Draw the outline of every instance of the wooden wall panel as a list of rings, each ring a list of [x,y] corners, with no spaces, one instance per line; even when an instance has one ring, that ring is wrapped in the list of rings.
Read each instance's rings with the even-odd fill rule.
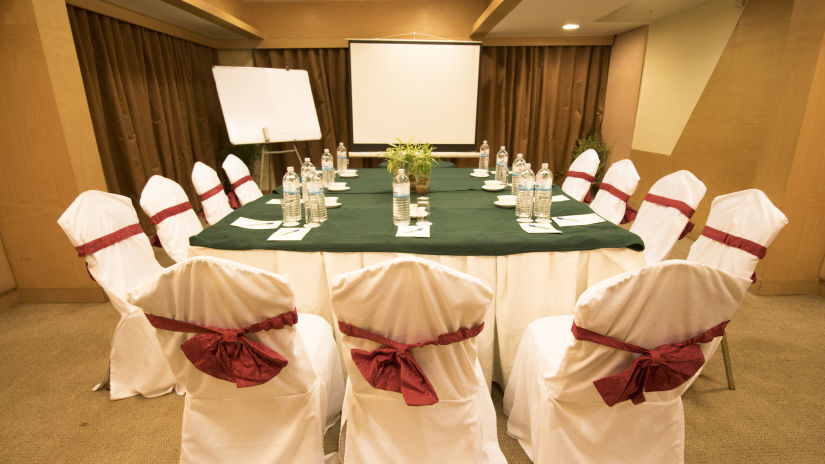
[[[80,191],[91,188],[106,189],[86,102],[64,0],[14,0],[3,3],[0,22],[0,72],[4,77],[0,82],[0,101],[4,102],[0,115],[0,133],[5,145],[1,155],[4,169],[0,171],[0,230],[18,289],[71,288],[89,289],[99,298],[101,294],[97,285],[88,276],[83,262],[78,259],[70,243],[56,223],[58,217]]]

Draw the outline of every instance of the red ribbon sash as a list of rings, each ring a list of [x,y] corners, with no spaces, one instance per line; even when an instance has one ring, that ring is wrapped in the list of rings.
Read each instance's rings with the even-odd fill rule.
[[[237,188],[247,182],[253,181],[250,175],[248,175],[239,179],[231,184],[232,191],[233,190],[237,190]]]
[[[223,185],[219,184],[214,187],[199,195],[199,197],[202,202],[208,199],[217,194],[223,190]]]
[[[674,344],[663,344],[651,350],[602,335],[579,327],[574,323],[571,329],[575,339],[592,342],[617,349],[640,354],[627,369],[617,374],[593,381],[593,383],[606,404],[611,406],[629,399],[636,405],[646,401],[644,392],[666,391],[676,388],[692,377],[703,365],[705,360],[698,344],[710,342],[715,337],[722,336],[729,321],[725,321],[710,329],[691,338]]]
[[[567,177],[571,177],[583,179],[591,183],[595,181],[595,177],[587,173],[579,171],[568,171],[567,176]]]
[[[646,201],[663,206],[675,208],[689,219],[690,219],[695,212],[696,211],[686,203],[681,201],[648,193],[644,198],[644,201]],[[679,237],[681,239],[691,232],[695,226],[693,222],[689,220]]]
[[[469,329],[461,328],[454,332],[442,334],[435,339],[409,344],[403,344],[361,328],[339,321],[339,328],[343,334],[373,341],[383,345],[370,352],[358,349],[352,349],[351,354],[353,361],[369,384],[377,389],[401,393],[408,406],[422,406],[436,404],[439,398],[430,382],[410,351],[413,348],[429,345],[447,345],[474,337],[482,331],[484,322]]]
[[[702,231],[701,235],[729,246],[743,250],[761,259],[766,255],[767,248],[755,242],[736,236],[729,234],[706,225]]]
[[[132,224],[109,234],[103,236],[81,245],[75,247],[80,258],[90,255],[107,247],[143,232],[139,224]]]
[[[245,334],[266,330],[276,330],[297,323],[298,315],[297,311],[293,310],[240,329],[230,329],[202,326],[150,314],[145,314],[150,323],[158,329],[198,334],[181,344],[180,348],[195,367],[205,373],[216,378],[235,383],[238,388],[260,385],[276,377],[288,363],[280,354],[263,344],[246,337]]]
[[[599,187],[600,190],[604,190],[613,195],[622,201],[626,203],[630,196],[612,185],[604,182],[602,182]]]
[[[182,203],[175,205],[160,211],[154,215],[150,218],[150,222],[155,225],[170,217],[184,212],[192,209],[191,204],[187,201]]]

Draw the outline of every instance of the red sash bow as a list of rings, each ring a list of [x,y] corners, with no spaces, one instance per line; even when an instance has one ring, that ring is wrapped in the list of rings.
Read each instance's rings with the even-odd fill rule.
[[[629,206],[626,202],[629,200],[630,196],[611,184],[602,182],[599,187],[600,190],[604,190],[624,202],[626,205],[625,211],[620,223],[621,224],[632,222],[636,218],[638,211]]]
[[[704,364],[705,360],[698,344],[710,342],[715,337],[722,336],[729,321],[725,321],[698,335],[684,341],[672,344],[664,344],[650,350],[605,336],[579,327],[574,323],[571,330],[575,338],[622,350],[641,354],[629,367],[617,374],[593,381],[593,383],[606,404],[611,406],[629,399],[636,405],[646,401],[644,391],[650,392],[671,390],[679,386],[692,377]]]
[[[461,328],[456,331],[439,335],[436,339],[409,344],[401,343],[340,321],[338,325],[342,333],[349,336],[370,340],[381,344],[382,346],[370,352],[358,349],[352,349],[351,354],[353,361],[369,384],[375,388],[388,391],[400,392],[408,406],[422,406],[436,404],[439,399],[430,382],[410,351],[413,348],[429,345],[448,345],[476,336],[483,330],[484,322],[469,329]]]
[[[649,193],[644,197],[644,201],[646,201],[663,206],[675,208],[689,219],[691,218],[695,211],[695,210],[686,203],[681,201]],[[688,222],[678,238],[681,239],[685,237],[694,227],[694,223],[688,219]]]
[[[276,377],[289,362],[281,355],[264,344],[248,338],[245,334],[266,330],[275,330],[297,323],[297,311],[293,310],[240,329],[230,329],[202,326],[150,314],[145,315],[152,325],[158,329],[198,334],[181,344],[180,348],[189,360],[196,368],[213,377],[235,383],[238,388],[260,385]]]

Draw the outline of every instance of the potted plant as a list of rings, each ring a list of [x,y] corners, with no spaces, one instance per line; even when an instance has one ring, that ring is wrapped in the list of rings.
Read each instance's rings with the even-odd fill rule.
[[[387,171],[395,175],[399,168],[404,168],[409,178],[411,183],[415,183],[417,193],[428,193],[429,181],[433,166],[437,165],[439,161],[437,156],[433,152],[435,147],[428,143],[413,143],[412,140],[405,142],[396,138],[397,142],[386,149],[382,156],[387,163]]]
[[[594,195],[605,174],[605,166],[607,158],[609,154],[609,150],[599,135],[593,133],[592,135],[578,139],[572,153],[572,159],[574,160],[583,152],[588,149],[592,149],[596,151],[599,157],[600,163],[595,176],[595,180],[593,183],[591,188]]]

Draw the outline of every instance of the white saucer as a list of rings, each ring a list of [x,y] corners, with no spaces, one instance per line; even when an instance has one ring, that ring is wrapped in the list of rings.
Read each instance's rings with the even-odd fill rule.
[[[344,192],[349,190],[351,188],[348,186],[341,188],[326,187],[328,191],[337,192]]]
[[[342,178],[356,178],[358,177],[358,173],[346,174],[347,175],[339,173],[338,176]]]
[[[514,203],[506,203],[498,201],[494,201],[494,205],[504,208],[515,208],[516,204]]]
[[[486,185],[482,185],[482,189],[486,191],[496,192],[499,191],[504,190],[506,187],[505,183],[501,185],[496,187],[489,187]]]
[[[481,178],[485,178],[489,177],[489,174],[478,174],[475,172],[471,172],[469,176]]]
[[[334,203],[326,204],[326,208],[328,209],[333,208],[337,208],[343,205],[339,201],[338,203]]]

